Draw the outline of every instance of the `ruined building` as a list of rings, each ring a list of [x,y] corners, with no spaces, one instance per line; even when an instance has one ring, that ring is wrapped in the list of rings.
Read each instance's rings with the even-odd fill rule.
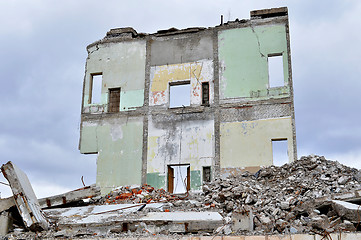
[[[273,165],[272,145],[274,141],[287,141],[289,162],[297,158],[296,148],[295,125],[288,18],[287,7],[252,11],[250,20],[236,20],[208,28],[189,28],[180,30],[173,28],[150,34],[137,33],[133,28],[123,28],[111,29],[102,40],[90,44],[87,48],[88,54],[84,79],[81,121],[80,152],[86,154],[98,154],[97,163],[97,183],[105,194],[119,185],[147,184],[173,192],[180,181],[189,190],[199,190],[204,182],[211,181],[215,176],[227,174],[242,170],[256,171],[260,165]],[[273,76],[271,63],[279,61],[280,76]]]

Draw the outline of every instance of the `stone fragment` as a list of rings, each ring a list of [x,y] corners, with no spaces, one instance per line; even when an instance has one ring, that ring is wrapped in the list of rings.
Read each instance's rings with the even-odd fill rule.
[[[240,230],[245,231],[253,231],[254,225],[253,218],[253,214],[251,210],[251,208],[249,211],[241,212],[233,212],[231,219],[232,225],[232,229],[235,233],[236,232]]]
[[[271,223],[272,222],[270,218],[266,216],[262,216],[259,218],[262,224],[267,225]]]
[[[250,196],[252,195],[248,195],[245,201],[245,204],[249,204],[248,205],[254,202],[254,199]]]
[[[327,216],[323,215],[321,215],[311,218],[311,222],[310,222],[312,227],[317,229],[326,230],[329,226],[330,225]]]
[[[226,225],[223,230],[224,234],[227,235],[228,235],[232,233],[232,229],[231,229],[230,225]]]
[[[345,221],[339,225],[339,228],[346,231],[356,231],[356,228],[353,223],[347,220],[343,220]]]
[[[341,176],[337,181],[340,185],[344,185],[349,179],[345,176]]]
[[[291,226],[289,230],[291,234],[296,234],[298,231],[296,228],[292,227]]]
[[[280,203],[280,207],[282,210],[286,210],[290,208],[289,202],[285,201],[284,201]]]
[[[357,223],[359,222],[361,217],[360,218],[361,206],[359,205],[350,203],[342,201],[337,200],[333,200],[332,202],[332,206],[339,216],[352,222]]]

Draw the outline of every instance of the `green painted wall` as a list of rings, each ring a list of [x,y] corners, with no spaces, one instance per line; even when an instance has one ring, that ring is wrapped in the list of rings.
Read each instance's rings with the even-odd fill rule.
[[[121,94],[120,99],[121,97],[120,106],[120,110],[123,111],[131,110],[137,107],[143,106],[144,100],[144,89],[140,89],[142,90],[126,91],[122,91]]]
[[[191,180],[190,184],[191,186],[191,190],[200,190],[201,188],[202,183],[201,180],[201,171],[197,170],[193,171],[191,171],[191,177],[190,181]]]
[[[162,189],[166,189],[166,178],[163,173],[161,176],[159,173],[147,173],[147,184],[148,184],[157,189],[164,188]]]
[[[288,58],[287,51],[286,30],[285,25],[277,25],[259,26],[237,29],[231,29],[219,32],[219,52],[220,74],[220,95],[221,99],[230,98],[244,98],[263,99],[269,97],[283,97],[289,95],[288,78],[289,78],[288,69]],[[285,83],[285,87],[268,88],[268,55],[282,54],[283,58],[283,66]]]
[[[124,42],[102,44],[99,45],[93,49],[89,49],[91,53],[89,53],[86,66],[84,97],[84,112],[89,113],[102,111],[107,112],[108,96],[109,88],[121,88],[121,92],[120,101],[121,105],[120,110],[124,111],[143,106],[144,100],[145,63],[145,40],[140,41]],[[101,103],[97,104],[90,104],[91,75],[96,73],[102,73]],[[98,105],[104,106],[102,108],[94,108]]]
[[[90,123],[84,122],[82,130],[82,141],[80,147],[81,153],[91,153],[98,152],[97,165],[97,183],[101,188],[102,194],[105,194],[114,188],[119,186],[137,184],[141,184],[142,151],[143,137],[143,122],[141,118],[132,118],[125,120],[116,119],[106,120],[98,120],[102,123]]]

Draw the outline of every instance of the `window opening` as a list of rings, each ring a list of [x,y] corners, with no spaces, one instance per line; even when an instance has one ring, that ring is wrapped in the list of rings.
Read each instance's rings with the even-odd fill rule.
[[[94,104],[101,103],[101,98],[102,80],[102,74],[97,74],[95,75],[91,75],[91,90],[90,103]]]
[[[203,82],[202,85],[202,105],[209,105],[209,83],[207,82]]]
[[[273,161],[273,165],[277,166],[281,166],[289,162],[288,151],[288,143],[287,139],[272,139],[272,145]]]
[[[211,168],[210,166],[206,166],[204,167],[203,168],[203,183],[210,182],[211,180]]]
[[[185,106],[190,106],[190,82],[188,81],[189,82],[173,83],[170,86],[169,108],[173,108]]]
[[[185,164],[181,165],[168,165],[168,192],[178,194],[184,193],[190,190],[190,165],[188,164]]]
[[[119,112],[120,106],[120,88],[112,88],[114,89],[109,89],[109,103],[108,112]]]
[[[276,56],[268,56],[268,63],[269,83],[269,88],[278,87],[284,86],[284,74],[283,61],[283,57],[282,55],[278,55]]]

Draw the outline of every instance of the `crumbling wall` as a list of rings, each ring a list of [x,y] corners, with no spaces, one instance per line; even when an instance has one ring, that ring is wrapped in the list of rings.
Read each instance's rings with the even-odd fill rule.
[[[210,83],[210,97],[209,99],[210,103],[213,103],[213,94],[214,90],[213,83],[213,64],[211,60],[200,60],[195,62],[167,65],[155,66],[151,67],[151,75],[150,102],[150,106],[161,105],[165,107],[169,107],[169,88],[170,84],[174,84],[178,82],[190,81],[191,88],[190,97],[190,105],[198,105],[198,106],[202,104],[202,94],[201,89],[203,81]]]
[[[202,171],[202,166],[213,166],[214,146],[213,140],[214,132],[214,121],[206,116],[193,116],[193,118],[181,119],[185,117],[177,115],[177,118],[166,116],[154,116],[149,119],[148,151],[147,168],[147,183],[158,188],[166,188],[167,168],[168,165],[184,163],[190,164],[191,171],[190,173],[191,189],[200,189],[202,183],[201,181],[203,172]]]
[[[222,173],[246,169],[256,171],[262,165],[273,165],[272,140],[288,140],[288,158],[290,162],[297,158],[290,51],[287,7],[269,10],[253,12],[250,20],[235,20],[215,27],[160,30],[152,34],[139,34],[132,28],[110,29],[105,38],[88,46],[88,55],[84,84],[80,147],[81,153],[98,153],[97,183],[102,186],[103,194],[106,188],[114,186],[138,183],[147,183],[159,188],[167,188],[172,184],[167,180],[172,178],[172,166],[182,164],[190,167],[190,178],[187,183],[191,190],[198,190],[203,183],[203,169],[213,179]],[[269,61],[275,56],[281,56],[281,85],[270,84]],[[91,97],[92,76],[102,73],[101,103],[92,104]],[[119,111],[115,111],[111,101],[111,88],[120,88]],[[171,93],[177,85],[184,85],[189,91],[180,96]],[[186,98],[185,104],[173,106],[170,101],[174,98]],[[114,133],[123,132],[122,137],[114,140]]]

